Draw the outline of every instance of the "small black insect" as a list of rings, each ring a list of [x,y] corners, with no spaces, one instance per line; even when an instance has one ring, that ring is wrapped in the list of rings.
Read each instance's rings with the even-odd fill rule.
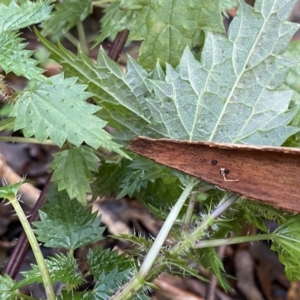
[[[219,162],[217,160],[213,159],[212,161],[211,159],[211,164],[214,165],[215,165]]]

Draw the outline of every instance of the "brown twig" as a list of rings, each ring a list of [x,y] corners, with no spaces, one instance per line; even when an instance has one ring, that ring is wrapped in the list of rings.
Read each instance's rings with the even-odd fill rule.
[[[114,41],[108,54],[108,55],[112,60],[117,61],[124,46],[126,42],[127,38],[129,34],[129,29],[128,31],[127,29],[123,31],[118,33]]]

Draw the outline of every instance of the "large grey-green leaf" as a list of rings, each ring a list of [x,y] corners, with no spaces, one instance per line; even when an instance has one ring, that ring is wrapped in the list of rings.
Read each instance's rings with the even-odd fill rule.
[[[207,32],[206,42],[202,54],[202,59],[199,63],[187,48],[176,71],[168,65],[166,81],[152,81],[157,99],[147,98],[157,124],[156,129],[164,136],[176,139],[216,141],[220,142],[274,145],[281,145],[289,136],[298,131],[298,129],[287,126],[295,114],[296,110],[287,112],[292,92],[286,91],[280,92],[275,90],[285,79],[290,61],[278,56],[285,48],[298,26],[286,21],[295,2],[288,0],[261,0],[256,2],[254,9],[241,1],[237,14],[229,29],[228,37]]]
[[[11,114],[16,117],[15,126],[14,130],[23,129],[26,137],[34,135],[41,143],[49,136],[53,142],[60,146],[67,140],[77,146],[79,146],[84,142],[96,149],[101,146],[109,150],[114,151],[126,156],[118,144],[112,142],[112,138],[103,128],[107,123],[94,115],[100,108],[84,101],[93,94],[85,91],[87,85],[76,84],[77,78],[72,78],[64,79],[64,75],[60,74],[50,78],[52,84],[38,83],[33,87],[27,89],[18,99]]]

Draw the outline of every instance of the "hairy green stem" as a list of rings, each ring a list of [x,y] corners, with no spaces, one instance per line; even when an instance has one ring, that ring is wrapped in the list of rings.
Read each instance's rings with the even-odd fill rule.
[[[216,247],[224,245],[238,244],[239,243],[252,242],[262,240],[271,240],[274,236],[273,232],[269,234],[263,234],[247,236],[243,236],[228,238],[209,240],[204,240],[196,241],[193,248],[199,248]]]
[[[175,244],[170,250],[173,253],[181,252],[181,249],[185,249],[193,247],[195,242],[201,238],[204,234],[206,229],[214,222],[216,218],[222,214],[225,211],[233,204],[234,204],[237,199],[239,199],[240,196],[236,194],[232,194],[228,197],[224,198],[216,209],[203,220],[201,224],[192,231],[190,235],[186,235],[183,240]]]
[[[196,194],[197,193],[192,193],[190,198],[189,201],[185,215],[183,226],[183,228],[182,229],[185,234],[188,234],[191,224],[191,221],[194,209]]]
[[[24,230],[27,236],[38,265],[41,275],[45,289],[46,295],[48,300],[54,300],[56,299],[51,280],[49,272],[47,268],[46,263],[43,256],[40,248],[37,241],[32,229],[27,218],[22,209],[17,197],[13,198],[15,199],[10,199],[10,203],[13,205],[14,209],[16,212]]]
[[[181,195],[172,209],[169,214],[154,242],[145,259],[139,271],[137,276],[144,279],[150,270],[162,247],[167,237],[183,206],[190,194],[195,184],[195,180],[191,179],[189,183],[186,186]]]
[[[178,215],[197,181],[195,179],[191,178],[189,182],[186,186],[181,195],[172,209],[160,231],[156,238],[143,263],[137,275],[117,292],[111,299],[118,300],[122,300],[131,299],[135,292],[141,289],[144,285],[147,277],[151,276],[151,269],[172,227],[178,216]]]

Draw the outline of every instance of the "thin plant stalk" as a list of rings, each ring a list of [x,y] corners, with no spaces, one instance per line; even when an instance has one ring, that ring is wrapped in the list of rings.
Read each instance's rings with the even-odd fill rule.
[[[15,279],[19,271],[20,267],[23,262],[27,252],[28,252],[29,246],[28,240],[26,235],[24,231],[23,230],[12,253],[7,264],[4,269],[3,273],[7,274],[13,279]],[[45,200],[45,195],[47,190],[50,183],[53,172],[51,172],[47,177],[47,179],[43,189],[39,196],[39,197],[30,213],[29,222],[32,223],[33,221],[37,221],[39,217],[38,212]]]
[[[162,247],[167,237],[183,206],[190,194],[194,186],[196,181],[194,179],[190,179],[190,182],[186,186],[181,195],[172,209],[158,234],[143,263],[136,277],[146,278],[145,277],[150,270]]]
[[[139,290],[143,287],[148,276],[151,272],[151,269],[171,229],[178,216],[178,215],[197,181],[191,178],[189,182],[186,186],[181,195],[172,209],[160,231],[140,268],[138,274],[119,290],[111,299],[118,300],[123,300],[130,299],[134,293],[134,292]]]
[[[12,205],[17,214],[20,221],[25,232],[32,249],[34,255],[36,259],[41,275],[45,289],[45,292],[48,300],[54,300],[56,299],[49,273],[47,266],[42,253],[35,236],[28,220],[19,202],[18,196],[15,196],[14,199],[10,199],[10,202]]]
[[[263,234],[248,236],[243,236],[228,238],[209,240],[204,240],[196,241],[193,248],[199,248],[216,247],[226,245],[236,244],[248,242],[252,242],[262,240],[270,240],[272,239],[274,235],[273,233],[268,233],[270,234]]]

